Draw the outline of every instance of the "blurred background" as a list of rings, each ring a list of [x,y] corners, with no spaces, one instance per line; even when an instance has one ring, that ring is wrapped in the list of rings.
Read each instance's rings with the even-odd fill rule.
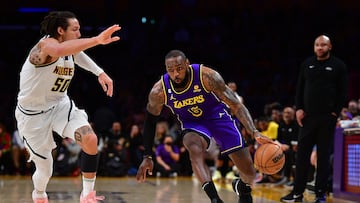
[[[68,10],[74,12],[80,21],[82,36],[94,36],[106,27],[115,23],[120,24],[122,30],[117,34],[121,37],[121,41],[110,45],[94,47],[86,51],[115,81],[115,92],[113,98],[106,98],[95,76],[78,68],[68,92],[79,107],[84,108],[89,114],[91,122],[96,118],[96,113],[103,109],[112,111],[118,119],[127,122],[135,119],[144,112],[148,93],[153,85],[165,71],[164,56],[170,49],[182,49],[192,63],[202,63],[220,72],[226,82],[233,81],[238,85],[238,92],[243,98],[253,117],[257,117],[263,114],[265,104],[275,102],[285,105],[294,105],[295,90],[299,66],[304,59],[313,54],[313,41],[319,34],[326,34],[331,37],[333,45],[332,53],[342,59],[348,65],[350,81],[348,99],[356,99],[360,97],[359,85],[360,77],[359,65],[360,11],[360,1],[352,0],[321,0],[317,1],[303,0],[225,0],[218,1],[198,0],[160,0],[156,1],[128,0],[64,0],[60,1],[52,0],[45,1],[35,0],[5,0],[0,8],[0,41],[1,45],[0,64],[0,122],[5,123],[10,131],[14,126],[14,114],[20,69],[30,49],[40,38],[39,25],[45,15],[51,10]]]

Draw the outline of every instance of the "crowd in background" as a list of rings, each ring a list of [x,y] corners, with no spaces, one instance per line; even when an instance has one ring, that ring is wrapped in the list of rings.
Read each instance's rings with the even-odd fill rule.
[[[122,177],[135,175],[138,167],[142,160],[143,149],[142,136],[143,115],[134,114],[131,122],[118,120],[116,115],[107,108],[103,107],[98,109],[96,115],[100,117],[91,123],[99,138],[98,146],[100,159],[98,167],[98,176]],[[262,116],[254,118],[257,129],[264,135],[280,143],[286,157],[286,162],[283,168],[279,173],[272,175],[259,174],[256,184],[264,184],[282,185],[291,187],[293,183],[298,132],[298,125],[295,118],[295,106],[282,105],[279,101],[264,105]],[[165,109],[162,113],[162,118],[157,124],[153,152],[155,159],[154,175],[160,177],[192,176],[192,171],[188,154],[181,142],[179,126],[175,118]],[[0,123],[0,175],[30,175],[35,167],[27,161],[28,156],[17,130],[10,132],[5,125]],[[54,139],[57,144],[57,148],[53,150],[54,162],[54,176],[78,176],[80,172],[78,163],[80,148],[72,139],[63,139],[58,135],[54,133]],[[236,168],[227,157],[220,156],[215,146],[212,153],[207,162],[211,169],[214,181],[231,181],[237,174]],[[360,99],[351,99],[343,109],[338,119],[337,127],[341,127],[341,121],[354,121],[351,127],[360,127]],[[309,190],[314,188],[313,181],[316,174],[316,155],[315,150],[310,161],[313,167],[309,174],[308,185]],[[248,141],[249,149],[253,156],[258,145],[255,141]],[[331,190],[331,177],[329,177],[329,190]],[[246,135],[246,130],[241,132]]]

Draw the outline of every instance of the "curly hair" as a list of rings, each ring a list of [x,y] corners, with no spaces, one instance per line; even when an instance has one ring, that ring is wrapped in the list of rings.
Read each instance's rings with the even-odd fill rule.
[[[60,27],[65,30],[66,30],[69,25],[68,20],[68,19],[75,18],[76,18],[75,14],[69,11],[52,11],[46,16],[45,16],[43,20],[40,24],[40,33],[43,35],[49,35],[50,37],[57,38],[59,37],[59,34],[57,30],[59,26]]]

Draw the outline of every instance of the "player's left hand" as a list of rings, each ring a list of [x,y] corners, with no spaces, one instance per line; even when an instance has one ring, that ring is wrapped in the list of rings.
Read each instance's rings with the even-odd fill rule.
[[[98,80],[100,84],[107,96],[112,97],[113,93],[113,80],[104,72],[102,73],[98,76]]]
[[[152,160],[153,159],[145,158],[144,158],[138,169],[137,173],[136,178],[138,182],[145,182],[147,174],[152,175],[153,166],[154,164]]]

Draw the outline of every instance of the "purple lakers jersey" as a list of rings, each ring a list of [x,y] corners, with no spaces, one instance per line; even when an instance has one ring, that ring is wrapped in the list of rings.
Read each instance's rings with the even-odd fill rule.
[[[201,79],[202,75],[201,68],[199,64],[192,64],[190,67],[190,85],[184,90],[180,92],[175,91],[173,87],[170,79],[168,74],[163,75],[162,79],[164,92],[166,96],[165,103],[169,107],[170,107],[174,114],[178,115],[180,121],[209,120],[219,119],[223,116],[224,112],[228,110],[228,107],[223,103],[211,92],[205,89]]]
[[[169,107],[176,116],[180,123],[182,130],[192,130],[197,132],[210,139],[213,138],[220,147],[222,154],[226,154],[244,147],[244,141],[238,128],[236,122],[230,113],[230,108],[222,102],[219,99],[214,93],[207,90],[204,86],[202,80],[202,69],[200,64],[192,64],[190,67],[190,83],[186,89],[180,92],[176,91],[173,86],[168,74],[164,74],[162,77],[162,83],[165,96],[165,105]]]

